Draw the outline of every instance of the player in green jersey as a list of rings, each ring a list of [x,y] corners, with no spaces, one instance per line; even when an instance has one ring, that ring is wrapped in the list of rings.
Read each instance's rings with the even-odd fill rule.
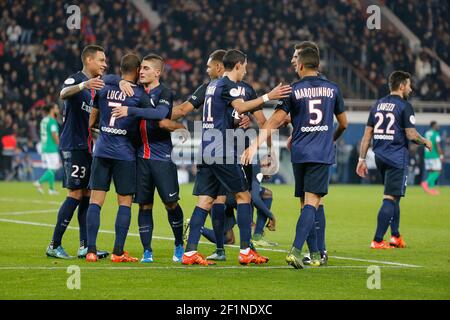
[[[41,156],[43,165],[46,170],[39,180],[35,181],[33,184],[40,193],[44,193],[42,186],[43,183],[48,182],[49,186],[49,195],[56,195],[59,193],[54,189],[55,175],[56,171],[60,168],[60,163],[58,151],[59,139],[59,127],[56,120],[59,114],[59,106],[56,104],[52,104],[44,107],[44,111],[46,115],[40,123]]]
[[[439,126],[436,121],[432,121],[430,125],[430,129],[425,133],[425,138],[431,141],[433,146],[431,151],[425,149],[424,153],[425,163],[425,168],[427,172],[427,180],[423,181],[421,185],[426,192],[434,195],[438,195],[439,191],[435,189],[436,182],[438,179],[442,169],[442,164],[444,159],[444,155],[441,146],[441,138],[439,132]]]

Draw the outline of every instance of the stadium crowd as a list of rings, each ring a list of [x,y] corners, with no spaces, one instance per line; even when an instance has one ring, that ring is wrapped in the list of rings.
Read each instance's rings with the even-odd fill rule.
[[[436,62],[424,53],[414,54],[393,29],[371,31],[366,28],[366,11],[347,1],[306,0],[301,2],[268,0],[255,5],[251,0],[225,0],[220,2],[208,0],[179,2],[148,0],[153,9],[159,13],[162,23],[154,30],[130,1],[87,1],[81,5],[81,30],[69,30],[66,25],[67,19],[66,4],[58,1],[18,1],[0,1],[0,122],[1,152],[9,157],[11,147],[25,150],[34,148],[39,140],[38,130],[42,106],[59,100],[58,93],[65,78],[80,69],[80,50],[85,44],[94,43],[102,45],[106,50],[109,68],[107,73],[118,73],[119,58],[126,52],[133,51],[143,55],[153,51],[166,57],[166,69],[163,79],[176,93],[174,106],[183,101],[207,78],[205,60],[213,49],[238,47],[249,55],[248,73],[246,79],[258,91],[263,91],[281,81],[286,83],[295,79],[290,64],[294,43],[299,40],[312,39],[319,43],[328,44],[342,55],[379,88],[386,86],[385,77],[394,69],[402,69],[416,75],[416,97],[428,100],[448,100],[448,91],[439,77],[440,71]],[[439,53],[448,52],[448,33],[441,32],[436,43],[425,42]],[[449,25],[445,19],[438,19],[433,26],[433,33]],[[422,8],[419,1],[414,1],[407,9],[418,13]],[[421,37],[428,38],[419,26],[413,29]],[[200,114],[195,111],[187,120],[200,120]],[[406,19],[405,13],[398,13],[400,18],[415,22],[419,19]],[[444,11],[440,11],[430,4],[430,10],[435,10],[441,18]]]

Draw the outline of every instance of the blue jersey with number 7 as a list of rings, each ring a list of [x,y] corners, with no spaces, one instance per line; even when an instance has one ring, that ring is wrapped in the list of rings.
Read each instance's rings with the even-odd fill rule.
[[[291,151],[291,161],[294,163],[312,163],[333,164],[335,159],[335,148],[333,139],[334,135],[334,115],[338,115],[345,111],[343,100],[339,87],[335,83],[318,76],[303,77],[300,81],[291,84],[292,91],[289,97],[283,99],[282,104],[278,105],[275,109],[281,109],[290,114],[293,127]]]
[[[118,85],[106,85],[103,89],[99,91],[94,100],[94,108],[99,109],[100,116],[99,117],[100,134],[98,139],[95,144],[94,151],[94,156],[105,158],[129,161],[136,161],[136,139],[138,135],[139,123],[139,118],[130,116],[117,119],[111,116],[112,108],[122,106],[146,108],[151,106],[151,102],[146,92],[140,87],[135,87],[135,94],[131,97],[127,97],[120,89]]]

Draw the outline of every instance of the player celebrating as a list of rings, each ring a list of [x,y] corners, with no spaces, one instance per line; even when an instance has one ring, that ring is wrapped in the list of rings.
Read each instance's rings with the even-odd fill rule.
[[[329,167],[333,164],[335,156],[334,142],[339,138],[347,126],[347,121],[340,89],[337,85],[318,76],[319,58],[318,52],[311,48],[305,48],[298,53],[297,72],[302,79],[292,85],[292,92],[282,105],[277,106],[275,111],[264,127],[258,138],[242,156],[242,163],[249,163],[257,151],[258,146],[262,144],[268,137],[268,131],[279,127],[283,124],[288,113],[290,113],[294,129],[292,137],[291,157],[296,185],[295,196],[300,197],[302,209],[297,223],[295,239],[292,248],[286,258],[286,262],[296,268],[303,268],[301,250],[306,239],[314,226],[314,220],[322,197],[328,193],[329,174]],[[312,255],[311,266],[320,266],[320,255],[317,249]],[[333,135],[333,115],[336,115],[339,125]]]
[[[434,195],[438,195],[439,191],[434,188],[439,176],[442,169],[442,163],[444,159],[444,155],[440,144],[441,142],[441,138],[439,132],[439,126],[436,121],[432,121],[430,125],[430,129],[425,133],[425,137],[432,142],[432,150],[425,149],[424,153],[425,163],[425,168],[428,175],[427,180],[422,182],[421,185],[426,192]]]
[[[113,177],[118,201],[118,209],[115,226],[116,236],[113,253],[110,259],[114,262],[138,262],[137,258],[130,257],[127,251],[123,250],[130,223],[131,213],[132,196],[136,189],[136,152],[134,141],[139,126],[137,118],[131,117],[116,119],[112,113],[112,107],[124,105],[132,107],[148,108],[148,113],[153,113],[154,118],[160,119],[164,116],[156,109],[151,108],[151,101],[145,92],[140,88],[136,89],[136,93],[131,97],[127,97],[118,86],[107,85],[97,94],[89,123],[90,127],[94,126],[99,116],[100,134],[95,146],[94,156],[90,181],[92,193],[87,219],[88,243],[88,253],[85,261],[92,262],[97,261],[96,246],[96,240],[100,222],[100,211]],[[138,77],[140,64],[140,60],[135,54],[128,54],[122,57],[120,68],[124,80],[135,83]]]
[[[58,195],[59,193],[54,189],[55,175],[60,166],[58,151],[59,139],[59,127],[56,120],[59,113],[59,107],[56,103],[44,107],[44,111],[46,115],[41,121],[40,126],[41,150],[42,160],[46,169],[46,170],[39,180],[35,181],[33,185],[35,186],[40,193],[44,193],[41,184],[48,181],[49,185],[49,195]]]
[[[65,259],[71,258],[65,251],[61,245],[62,238],[76,208],[78,207],[78,215],[80,242],[78,253],[78,258],[84,258],[87,253],[86,215],[89,204],[90,193],[88,187],[92,157],[90,147],[91,140],[88,126],[89,118],[96,90],[103,88],[104,84],[100,77],[106,69],[106,58],[102,47],[95,45],[88,45],[83,50],[81,56],[83,69],[67,78],[60,93],[60,98],[64,100],[63,115],[63,125],[60,140],[59,148],[61,152],[64,171],[63,186],[68,189],[68,195],[59,210],[57,221],[54,231],[52,240],[46,251],[46,256]],[[105,251],[97,251],[98,258],[105,258],[109,253]]]
[[[251,208],[247,182],[241,165],[237,163],[234,151],[234,142],[231,146],[225,143],[226,129],[234,129],[234,118],[232,114],[232,107],[240,114],[256,108],[267,101],[284,97],[290,92],[290,87],[279,85],[268,94],[256,99],[248,101],[243,101],[243,92],[237,88],[237,82],[242,80],[246,72],[247,58],[240,50],[228,50],[223,59],[223,63],[226,71],[223,77],[210,82],[207,88],[203,112],[202,146],[202,164],[198,166],[199,170],[197,174],[193,193],[198,196],[198,201],[190,220],[190,231],[182,263],[186,265],[198,264],[203,265],[214,264],[204,259],[197,251],[201,228],[204,224],[208,212],[211,208],[214,200],[219,194],[222,187],[227,192],[235,194],[237,202],[237,220],[240,231],[240,249],[239,262],[243,264],[256,263],[265,263],[269,260],[250,249],[251,233]],[[219,132],[222,136],[212,140],[210,135]],[[207,154],[208,149],[212,152]]]
[[[155,187],[166,208],[170,225],[175,238],[175,245],[173,257],[173,262],[181,262],[184,251],[183,244],[183,212],[178,202],[179,198],[179,186],[176,165],[171,161],[172,144],[170,131],[185,128],[182,124],[170,120],[173,101],[173,95],[170,89],[159,81],[164,68],[164,59],[156,54],[150,54],[143,58],[141,65],[139,82],[144,86],[145,90],[150,96],[153,105],[164,110],[164,121],[150,120],[140,120],[140,134],[142,142],[138,152],[137,167],[138,186],[135,201],[140,205],[138,221],[141,240],[144,250],[141,262],[153,262],[153,252],[151,246],[153,227],[153,208]],[[128,115],[128,108],[118,107],[113,109],[113,115],[119,118]]]
[[[303,262],[306,265],[310,265],[311,261],[311,253],[318,249],[321,255],[321,264],[326,264],[328,257],[325,242],[325,236],[326,220],[325,216],[323,198],[321,200],[319,207],[315,216],[315,226],[312,230],[306,241],[310,252],[304,255]],[[297,43],[294,47],[294,52],[291,61],[294,70],[297,70],[298,55],[300,51],[306,48],[310,48],[317,51],[320,58],[320,51],[318,46],[315,42],[309,41],[304,41],[300,43]],[[326,79],[326,78],[323,74],[319,73],[319,77]],[[289,147],[291,142],[291,137],[289,137],[288,142]]]
[[[365,159],[370,143],[373,137],[373,148],[377,167],[381,174],[384,185],[384,191],[383,202],[378,214],[378,221],[375,236],[370,246],[373,249],[387,249],[393,247],[403,248],[407,245],[399,232],[400,212],[399,201],[405,195],[409,160],[408,141],[409,140],[421,145],[425,145],[428,150],[432,151],[432,145],[430,141],[422,137],[415,129],[415,117],[413,107],[406,100],[411,92],[411,74],[401,71],[394,71],[389,77],[390,94],[378,100],[371,109],[364,135],[361,142],[359,161],[356,170],[359,176],[364,177],[368,174],[368,170]],[[390,243],[384,242],[383,238],[390,224],[391,228],[391,235]]]
[[[226,261],[226,257],[224,247],[224,226],[226,218],[225,209],[226,195],[219,194],[215,200],[211,209],[211,218],[215,237],[216,251],[206,258],[209,260]],[[172,121],[187,115],[195,109],[199,109],[204,103],[205,99],[206,89],[209,83],[204,83],[196,90],[189,100],[173,108],[172,117]],[[207,73],[212,81],[221,78],[225,71],[223,60],[226,51],[220,49],[213,52],[210,56],[207,62]],[[238,89],[244,93],[244,100],[251,100],[257,98],[256,94],[251,85],[241,80],[238,84]],[[250,119],[247,115],[243,115],[233,112],[236,122],[240,119],[241,121],[237,123],[239,128],[246,129],[250,123]],[[266,119],[261,108],[257,108],[251,111],[259,127],[265,124]],[[251,166],[245,166],[244,169],[248,180],[252,177]]]

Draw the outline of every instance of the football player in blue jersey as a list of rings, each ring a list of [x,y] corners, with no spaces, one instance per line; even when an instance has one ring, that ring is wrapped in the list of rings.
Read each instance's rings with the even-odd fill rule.
[[[152,108],[152,103],[146,92],[141,87],[137,87],[134,95],[130,97],[121,91],[118,85],[106,85],[97,95],[95,99],[89,122],[91,128],[99,118],[100,135],[95,145],[90,182],[92,193],[87,218],[88,246],[88,253],[85,261],[92,262],[97,261],[96,241],[100,222],[100,211],[113,178],[117,195],[118,209],[115,225],[116,236],[113,253],[110,259],[114,262],[138,262],[137,258],[132,257],[124,250],[124,246],[130,223],[132,198],[136,190],[136,142],[139,126],[139,118],[133,117],[116,118],[112,111],[114,107],[127,106],[130,110],[136,108],[145,108],[142,113],[146,113],[148,118],[161,119],[167,114],[162,113],[160,109]],[[128,54],[122,57],[120,67],[123,80],[135,83],[139,74],[140,60],[135,54]]]
[[[226,257],[224,247],[224,240],[223,231],[226,218],[225,209],[226,195],[219,194],[214,201],[211,211],[211,216],[215,238],[215,242],[217,247],[214,253],[207,257],[208,260],[226,261]],[[209,82],[198,87],[189,99],[180,105],[173,107],[172,120],[178,119],[203,106],[205,99],[206,92]],[[212,81],[221,78],[225,71],[223,60],[226,51],[220,49],[213,52],[209,57],[207,63],[207,73]],[[245,100],[251,100],[257,97],[253,88],[247,82],[240,81],[238,85],[243,88],[239,89],[245,93]],[[247,129],[250,124],[250,120],[249,115],[245,114],[240,115],[234,112],[235,121],[237,126],[241,129]],[[250,112],[256,121],[259,127],[263,126],[266,120],[262,108],[256,108]],[[247,179],[252,177],[251,166],[245,166]],[[269,222],[272,224],[275,220],[273,219]]]
[[[399,231],[400,217],[400,208],[399,204],[401,197],[405,196],[407,180],[409,157],[409,140],[425,147],[429,150],[433,149],[431,142],[420,135],[415,128],[415,115],[412,105],[406,100],[411,92],[411,74],[401,71],[394,71],[389,77],[390,94],[378,100],[371,109],[364,135],[361,142],[360,154],[356,171],[359,176],[364,177],[368,174],[368,170],[365,159],[371,142],[373,139],[373,150],[377,167],[381,174],[384,185],[384,193],[382,205],[378,213],[377,226],[374,238],[370,245],[371,249],[388,249],[392,247],[403,248],[407,245]],[[389,243],[382,240],[389,226],[391,227],[391,237]]]
[[[197,251],[201,229],[216,197],[224,190],[228,193],[235,194],[237,202],[237,222],[240,230],[241,250],[239,256],[239,263],[245,265],[252,263],[267,263],[268,258],[261,256],[250,248],[252,213],[251,215],[250,194],[248,190],[248,183],[242,167],[238,162],[236,156],[234,139],[225,139],[229,130],[234,131],[234,118],[232,114],[233,108],[240,114],[253,110],[265,102],[274,99],[285,97],[290,93],[290,87],[279,85],[270,92],[261,97],[248,101],[244,101],[244,90],[238,88],[238,82],[242,80],[246,72],[247,59],[245,54],[236,49],[227,51],[223,59],[225,72],[222,78],[210,82],[206,90],[206,95],[203,110],[201,157],[202,162],[199,166],[193,193],[198,196],[198,201],[190,220],[190,231],[182,263],[186,265],[198,264],[203,265],[209,265],[213,263],[204,259]]]
[[[92,159],[91,152],[91,136],[88,126],[89,118],[96,90],[103,89],[104,82],[100,79],[107,67],[104,49],[96,45],[88,45],[83,50],[81,56],[83,69],[67,78],[60,93],[60,98],[64,100],[63,113],[63,122],[59,145],[64,171],[63,186],[69,190],[67,196],[59,210],[52,240],[46,251],[46,256],[65,259],[71,258],[65,251],[61,244],[64,233],[73,216],[75,210],[78,206],[78,214],[80,245],[78,252],[78,258],[84,258],[87,253],[86,215],[89,204],[90,193],[88,187]],[[99,251],[97,254],[99,258],[105,258],[109,253],[105,251]]]
[[[159,80],[164,69],[164,60],[160,55],[150,54],[143,58],[141,65],[139,81],[149,96],[153,106],[165,110],[163,120],[154,120],[142,119],[139,124],[140,132],[140,146],[138,150],[137,167],[138,184],[135,200],[140,205],[138,218],[139,232],[144,251],[141,262],[153,262],[153,252],[151,244],[153,229],[153,208],[155,189],[156,189],[167,211],[169,223],[172,229],[175,239],[172,261],[180,263],[184,252],[183,243],[183,212],[179,202],[179,189],[177,169],[171,158],[172,148],[171,132],[180,129],[185,129],[182,124],[171,120],[171,115],[173,103],[173,91]],[[126,116],[134,108],[118,107],[113,109],[113,115],[119,118]]]
[[[321,264],[326,264],[328,260],[328,254],[326,249],[325,236],[326,221],[324,207],[324,198],[321,198],[321,201],[315,217],[315,228],[312,229],[306,241],[309,249],[309,253],[306,253],[303,259],[303,263],[308,266],[311,262],[311,255],[317,246],[320,252],[321,256],[320,260]],[[316,50],[320,58],[320,50],[318,46],[315,42],[311,41],[304,41],[296,44],[295,43],[293,56],[291,60],[291,63],[295,71],[297,70],[298,55],[300,51],[306,48],[310,48]],[[290,147],[292,137],[289,137],[288,142],[288,146],[290,150]],[[321,73],[319,73],[319,76],[325,79],[327,78]],[[289,121],[290,123],[290,116]],[[330,177],[331,179],[331,172]]]
[[[297,72],[302,79],[292,84],[292,92],[288,98],[284,99],[282,104],[278,105],[274,113],[264,126],[258,138],[244,153],[241,159],[244,164],[251,162],[259,146],[264,143],[270,134],[270,130],[278,128],[283,124],[288,113],[291,115],[291,121],[294,128],[292,136],[291,157],[295,180],[295,196],[300,197],[301,212],[297,224],[295,238],[291,249],[286,258],[286,262],[294,267],[299,269],[303,268],[301,253],[303,245],[315,224],[314,220],[322,198],[328,193],[329,175],[329,167],[334,163],[335,153],[335,142],[342,134],[348,125],[342,97],[339,87],[334,83],[319,77],[318,70],[320,61],[318,51],[311,48],[305,48],[298,53]],[[320,266],[320,254],[318,248],[314,248],[312,255],[311,266]],[[336,116],[338,123],[337,129],[333,132],[334,116]]]

